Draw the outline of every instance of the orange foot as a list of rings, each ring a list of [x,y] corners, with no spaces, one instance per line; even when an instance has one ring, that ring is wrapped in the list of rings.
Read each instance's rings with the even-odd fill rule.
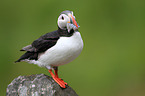
[[[53,76],[55,77],[51,77],[63,88],[66,88],[67,83],[65,82],[60,78]]]
[[[58,69],[56,69],[54,70],[55,76],[52,71],[53,70],[48,70],[52,77],[60,86],[60,87],[65,88],[66,88],[67,83],[62,80],[62,79],[58,77],[58,72],[57,74]]]

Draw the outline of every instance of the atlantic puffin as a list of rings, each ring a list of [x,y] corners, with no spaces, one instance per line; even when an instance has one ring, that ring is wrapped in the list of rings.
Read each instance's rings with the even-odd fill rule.
[[[58,66],[66,64],[74,60],[81,52],[83,48],[83,41],[80,33],[78,30],[79,26],[74,15],[72,11],[67,10],[62,12],[61,12],[59,17],[58,18],[57,22],[58,26],[58,29],[55,31],[47,33],[36,40],[32,42],[33,43],[21,49],[20,51],[26,51],[25,54],[24,54],[16,61],[14,62],[19,62],[24,61],[33,64],[37,64],[38,66],[47,68],[49,72],[52,77],[62,88],[66,88],[67,83],[62,80],[62,79],[58,77]],[[52,70],[54,70],[54,75],[52,71]]]

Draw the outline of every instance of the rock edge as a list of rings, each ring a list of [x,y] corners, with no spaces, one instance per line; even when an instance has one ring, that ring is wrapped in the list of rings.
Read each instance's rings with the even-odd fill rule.
[[[6,96],[78,96],[74,90],[70,87],[68,86],[64,89],[59,86],[51,77],[44,74],[35,74],[37,75],[24,76],[20,76],[16,78],[8,85],[7,89]]]

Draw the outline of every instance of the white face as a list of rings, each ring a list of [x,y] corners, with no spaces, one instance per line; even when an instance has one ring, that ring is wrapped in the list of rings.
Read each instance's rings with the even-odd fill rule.
[[[70,20],[69,16],[65,15],[66,14],[62,14],[58,17],[58,21],[57,21],[59,28],[64,29],[66,29],[68,21],[69,23],[70,21]]]

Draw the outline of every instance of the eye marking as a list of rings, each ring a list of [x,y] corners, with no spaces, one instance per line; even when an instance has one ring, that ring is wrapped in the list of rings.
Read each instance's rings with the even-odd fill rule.
[[[62,15],[61,19],[64,20],[64,17]]]

